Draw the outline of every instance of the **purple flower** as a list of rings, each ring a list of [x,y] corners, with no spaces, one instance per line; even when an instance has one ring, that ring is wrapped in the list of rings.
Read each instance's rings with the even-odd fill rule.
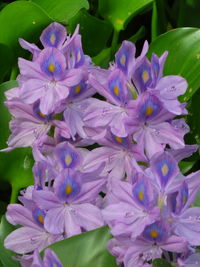
[[[125,267],[140,266],[148,266],[148,262],[156,258],[160,258],[163,252],[168,251],[179,253],[185,252],[187,249],[187,244],[184,238],[173,235],[170,235],[169,229],[167,224],[162,221],[157,221],[152,224],[147,226],[146,226],[141,236],[136,239],[131,240],[128,238],[117,238],[112,241],[109,245],[109,249],[111,253],[118,257],[118,261],[122,263],[123,262]]]
[[[54,111],[64,98],[65,100],[69,94],[69,88],[79,83],[82,78],[82,74],[81,70],[66,70],[66,60],[63,54],[57,49],[53,47],[48,47],[41,51],[37,59],[33,62],[28,61],[21,58],[19,60],[19,66],[21,74],[20,79],[24,79],[20,82],[20,97],[25,103],[31,104],[40,99],[40,103],[39,107],[42,113],[46,115]]]
[[[42,141],[47,135],[51,127],[52,123],[50,120],[52,115],[43,115],[39,109],[39,105],[37,102],[33,105],[28,105],[24,103],[17,99],[15,101],[14,99],[5,102],[5,104],[8,108],[13,117],[10,123],[10,129],[12,133],[8,140],[8,146],[13,147],[23,147],[32,146],[36,143],[44,142]]]
[[[176,149],[184,148],[184,143],[183,136],[187,133],[189,128],[183,119],[178,120],[170,121],[174,116],[173,114],[164,109],[163,105],[159,99],[154,95],[148,92],[145,92],[139,96],[137,100],[129,102],[127,109],[129,114],[128,118],[126,122],[126,129],[128,129],[130,134],[133,134],[133,138],[138,144],[142,146],[148,158],[151,158],[155,153],[163,151],[167,143],[171,148]]]
[[[121,137],[113,135],[109,130],[106,135],[103,139],[98,140],[98,142],[102,147],[97,148],[89,152],[84,159],[82,171],[86,172],[90,172],[97,169],[105,161],[105,167],[103,171],[105,174],[109,173],[109,178],[114,177],[114,178],[123,179],[127,175],[126,179],[129,180],[131,175],[134,168],[139,171],[140,169],[136,161],[141,161],[145,162],[146,160],[145,156],[142,153],[138,145],[132,143],[131,136],[125,137]]]
[[[129,235],[134,238],[140,235],[143,231],[146,225],[152,224],[155,220],[159,218],[160,214],[160,207],[154,207],[156,199],[156,196],[152,190],[147,178],[142,175],[139,175],[137,181],[132,185],[126,182],[122,182],[111,179],[110,190],[112,191],[107,194],[113,194],[116,204],[111,204],[106,207],[102,212],[105,220],[111,228],[111,232],[114,236],[123,235]]]
[[[53,235],[46,231],[43,226],[44,220],[46,215],[45,211],[40,209],[36,207],[31,210],[19,204],[10,204],[7,210],[6,217],[9,222],[14,225],[19,225],[17,224],[24,226],[15,230],[8,235],[4,241],[4,245],[7,249],[12,250],[16,252],[21,254],[28,253],[33,251],[37,248],[40,251],[47,246],[53,243],[62,239],[62,235]]]
[[[81,181],[81,174],[75,173],[71,171],[66,170],[56,179],[53,186],[54,192],[47,191],[41,190],[33,192],[33,196],[35,201],[41,209],[48,210],[44,222],[44,227],[50,232],[55,234],[58,233],[64,233],[68,237],[79,233],[97,228],[104,224],[102,219],[100,210],[90,202],[95,201],[95,200],[102,188],[105,182],[104,179],[100,179],[85,183]],[[87,209],[87,213],[85,212]]]

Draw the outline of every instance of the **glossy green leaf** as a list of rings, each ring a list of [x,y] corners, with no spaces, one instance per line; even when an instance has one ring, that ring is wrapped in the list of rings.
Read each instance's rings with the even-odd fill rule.
[[[107,242],[111,237],[108,227],[103,227],[98,229],[81,234],[58,242],[49,247],[54,250],[64,266],[77,267],[103,267],[101,266],[117,267],[115,258],[107,251],[106,246]]]
[[[0,260],[2,264],[3,267],[20,267],[20,266],[19,262],[16,261],[11,258],[14,256],[14,253],[4,248],[4,240],[7,235],[14,230],[15,230],[14,226],[8,223],[4,216],[3,216],[1,220],[0,227]]]
[[[165,259],[155,259],[153,262],[153,267],[172,267],[172,265],[164,260]]]
[[[196,91],[196,92],[192,97],[188,106],[188,109],[189,113],[186,119],[187,119],[187,122],[190,127],[190,132],[186,137],[186,141],[187,139],[188,143],[195,143],[200,144],[200,122],[199,124],[200,112],[199,106],[200,100],[200,89]],[[200,88],[200,85],[199,86]]]
[[[52,21],[44,11],[38,6],[31,2],[27,1],[16,1],[9,4],[0,12],[0,43],[7,45],[18,55],[20,47],[18,43],[18,38],[23,38],[31,42],[38,42],[39,35],[40,35],[42,30]]]
[[[3,79],[6,73],[7,74],[10,70],[12,65],[13,59],[13,53],[9,46],[0,43],[0,60],[2,63],[0,65],[0,82],[4,80]]]
[[[153,10],[152,14],[151,29],[152,41],[158,36],[163,33],[166,32],[167,28],[167,21],[165,11],[165,5],[168,3],[164,0],[155,0],[153,4]]]
[[[0,152],[0,179],[7,181],[11,184],[12,188],[11,202],[15,202],[20,189],[26,187],[31,184],[33,184],[33,178],[32,169],[33,161],[31,152],[31,148],[17,148],[10,152]],[[3,103],[5,99],[4,94],[5,91],[18,85],[16,81],[10,81],[4,83],[0,85],[0,105],[1,113],[0,128],[5,130],[0,131],[0,147],[1,149],[6,147],[6,142],[8,138],[10,133],[9,128],[9,122],[11,117],[7,109]]]
[[[32,0],[33,2],[37,4],[45,10],[52,19],[57,21],[64,22],[68,22],[69,19],[76,15],[79,10],[83,8],[84,8],[88,9],[89,7],[88,1],[86,0],[41,0]]]
[[[188,82],[188,88],[185,94],[179,98],[182,101],[188,101],[195,92],[199,87],[200,83],[200,44],[200,29],[192,28],[179,28],[181,29],[176,29],[168,32],[159,36],[150,46],[148,54],[149,58],[153,52],[160,56],[164,51],[168,50],[169,52],[165,66],[164,71],[164,75],[180,75],[184,77]]]
[[[136,0],[138,1],[122,0],[118,1],[114,0],[99,0],[99,11],[102,16],[106,19],[111,22],[114,27],[117,31],[123,30],[127,24],[130,19],[137,14],[152,5],[153,0]]]
[[[111,58],[111,48],[106,48],[104,49],[96,56],[92,58],[93,63],[102,68],[107,68],[109,67],[109,63]]]
[[[78,24],[80,24],[80,29],[79,31],[82,36],[82,41],[84,52],[85,53],[91,55],[89,56],[94,56],[98,54],[100,51],[106,47],[106,44],[112,32],[112,26],[107,22],[90,15],[84,8],[83,10],[79,11],[78,14],[69,21],[69,28],[71,32],[73,32]]]
[[[179,2],[178,19],[177,27],[196,27],[200,27],[200,22],[199,18],[200,10],[200,1],[198,0],[182,0]]]
[[[181,171],[182,174],[185,174],[191,170],[195,163],[195,161],[190,162],[192,161],[182,161],[180,162],[179,163],[179,167]]]

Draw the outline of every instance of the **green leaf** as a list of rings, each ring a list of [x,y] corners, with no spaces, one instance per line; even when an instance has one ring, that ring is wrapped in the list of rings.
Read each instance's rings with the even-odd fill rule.
[[[68,22],[69,18],[70,19],[77,14],[78,11],[83,8],[88,9],[89,7],[88,1],[86,0],[55,0],[33,0],[33,2],[34,2],[44,9],[52,19],[57,21],[64,22]]]
[[[69,26],[70,32],[73,32],[78,24],[80,24],[80,31],[79,31],[82,36],[82,41],[84,52],[85,53],[91,55],[89,56],[94,56],[98,54],[101,50],[105,48],[107,42],[112,32],[112,26],[107,22],[90,15],[84,8],[83,10],[79,11],[78,14],[69,21]]]
[[[152,4],[153,0],[136,0],[138,1],[122,0],[118,1],[114,0],[99,0],[99,13],[106,19],[111,22],[114,27],[117,31],[123,30],[127,24],[130,19],[134,16],[148,7]]]
[[[109,66],[109,64],[111,56],[111,48],[106,48],[104,49],[96,56],[92,58],[92,60],[96,65],[101,67],[102,68],[108,68]]]
[[[165,259],[155,259],[153,262],[153,267],[172,267],[172,265],[164,260]]]
[[[8,72],[11,68],[13,60],[13,53],[9,46],[0,43],[0,61],[4,64],[0,64],[0,81],[3,81],[4,75],[8,73]]]
[[[16,1],[9,4],[0,12],[0,43],[7,45],[18,55],[20,47],[18,43],[18,38],[23,38],[31,42],[38,42],[39,35],[40,35],[42,30],[52,21],[44,11],[38,6],[31,2],[27,1]]]
[[[101,266],[117,267],[115,259],[107,250],[106,247],[107,242],[111,237],[108,227],[104,227],[91,231],[78,235],[72,237],[58,242],[49,247],[54,250],[64,266],[77,267],[103,267]]]
[[[152,41],[158,36],[163,33],[166,32],[167,28],[167,21],[165,11],[165,5],[167,4],[166,1],[162,0],[155,0],[153,4],[153,8],[151,26]]]
[[[200,89],[196,91],[196,92],[192,97],[188,106],[188,109],[189,113],[186,119],[188,124],[190,127],[190,133],[188,133],[186,137],[186,141],[188,141],[188,143],[195,143],[200,144],[200,122],[199,124],[200,112],[199,106],[200,100]]]
[[[159,36],[156,40],[151,43],[148,54],[150,57],[153,51],[155,53],[159,56],[165,51],[168,50],[169,52],[165,66],[164,71],[164,75],[180,75],[185,78],[188,82],[188,88],[185,94],[179,98],[182,101],[188,101],[195,92],[199,87],[200,83],[200,77],[199,73],[200,65],[200,29],[192,28],[180,28],[168,32]]]
[[[200,1],[198,0],[181,0],[179,6],[179,7],[178,25],[176,25],[179,27],[200,27],[200,22],[199,18],[200,10]],[[191,15],[188,15],[189,14]]]
[[[12,188],[11,202],[15,202],[17,198],[18,192],[21,188],[27,187],[28,185],[33,184],[33,180],[32,169],[33,162],[31,150],[30,148],[18,148],[10,152],[0,152],[0,180],[4,180],[9,182],[11,184]],[[0,105],[1,113],[0,128],[4,130],[0,132],[0,147],[1,149],[6,147],[6,142],[9,136],[9,122],[11,118],[8,110],[3,104],[5,99],[4,94],[5,91],[18,85],[16,81],[9,81],[0,85]]]
[[[0,258],[2,265],[2,266],[7,267],[20,267],[20,266],[19,262],[16,261],[11,258],[16,254],[4,248],[4,240],[7,235],[14,230],[15,230],[15,227],[8,223],[4,215],[1,220],[0,227]]]
[[[191,170],[195,163],[195,161],[190,162],[192,161],[182,161],[180,162],[179,163],[179,168],[180,168],[182,173],[185,174]]]

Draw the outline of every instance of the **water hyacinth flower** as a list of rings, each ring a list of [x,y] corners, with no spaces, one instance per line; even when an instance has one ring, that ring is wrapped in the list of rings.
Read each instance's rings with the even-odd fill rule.
[[[23,59],[19,59],[19,66],[21,75],[19,79],[23,79],[21,83],[19,80],[20,86],[20,91],[19,95],[22,100],[28,104],[31,104],[40,99],[40,104],[39,106],[42,113],[46,115],[54,111],[64,98],[65,99],[69,94],[69,88],[79,83],[82,78],[82,74],[81,70],[66,70],[66,60],[64,56],[60,51],[53,47],[52,48],[48,47],[41,51],[37,59],[33,62],[28,61]]]
[[[139,171],[140,169],[139,164],[138,166],[137,161],[146,162],[146,157],[142,153],[138,145],[132,143],[131,136],[125,137],[121,137],[113,135],[110,131],[108,131],[104,138],[98,140],[98,144],[102,145],[102,146],[91,151],[87,154],[83,161],[81,171],[88,172],[95,170],[105,161],[105,167],[103,171],[105,174],[109,173],[109,178],[113,177],[116,179],[124,179],[125,175],[127,180],[129,180],[134,167]]]
[[[47,246],[59,240],[63,239],[62,235],[53,235],[46,231],[43,226],[46,213],[45,211],[40,209],[35,205],[35,207],[28,208],[23,206],[19,204],[10,204],[6,213],[6,217],[9,222],[14,225],[19,225],[17,224],[24,226],[15,230],[9,234],[6,238],[4,242],[4,246],[8,249],[16,252],[22,254],[33,252],[36,248],[40,251]]]
[[[56,179],[53,186],[54,192],[51,191],[39,190],[34,191],[33,194],[34,200],[41,209],[47,210],[47,212],[44,221],[44,226],[47,230],[55,234],[59,234],[63,233],[67,237],[77,234],[81,233],[83,230],[86,231],[94,229],[104,225],[100,210],[96,206],[91,203],[97,198],[98,194],[101,190],[105,182],[104,179],[99,179],[89,182],[85,182],[81,181],[81,175],[82,174],[67,170],[61,173]],[[87,213],[84,212],[87,210]]]
[[[170,234],[169,230],[169,226],[163,221],[159,220],[150,225],[146,226],[139,238],[130,240],[128,237],[116,238],[110,243],[108,247],[110,252],[118,258],[118,262],[123,263],[125,267],[140,266],[148,266],[149,262],[156,258],[160,258],[162,254],[169,251],[179,253],[184,253],[187,249],[187,243],[184,238],[173,235]]]
[[[125,235],[129,235],[133,238],[139,236],[147,225],[151,224],[159,218],[160,214],[160,208],[155,206],[156,200],[157,202],[157,197],[154,193],[148,181],[148,179],[141,174],[139,174],[136,181],[133,185],[127,182],[123,182],[112,179],[110,186],[110,192],[107,194],[112,194],[114,198],[116,204],[110,203],[102,212],[105,220],[111,228],[111,233],[115,236]]]
[[[9,138],[7,143],[9,147],[23,147],[32,146],[37,143],[43,142],[43,140],[47,135],[51,127],[52,123],[51,118],[51,114],[47,115],[47,116],[42,113],[39,109],[39,103],[35,103],[34,105],[29,105],[22,102],[18,99],[14,100],[10,100],[5,102],[5,104],[8,108],[13,117],[10,123],[11,136]]]
[[[133,134],[133,138],[136,142],[142,146],[148,158],[151,158],[155,153],[163,151],[168,143],[172,149],[179,149],[184,148],[184,142],[183,138],[185,134],[189,131],[189,128],[183,119],[171,120],[175,116],[166,110],[159,99],[151,93],[145,92],[139,96],[137,100],[133,100],[129,102],[127,110],[129,114],[129,117],[126,121],[126,129],[128,129],[129,133]]]

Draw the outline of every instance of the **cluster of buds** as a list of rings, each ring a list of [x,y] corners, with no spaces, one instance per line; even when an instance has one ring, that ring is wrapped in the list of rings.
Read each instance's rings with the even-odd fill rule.
[[[179,103],[178,96],[185,93],[187,86],[186,80],[179,76],[163,76],[163,68],[167,55],[166,51],[160,58],[153,54],[150,62],[146,56],[149,44],[145,42],[140,56],[136,57],[134,44],[127,41],[123,42],[108,70],[93,65],[91,58],[83,53],[78,27],[72,36],[67,35],[66,30],[62,25],[54,22],[43,31],[40,37],[43,49],[20,38],[21,46],[32,53],[32,61],[19,58],[19,67],[20,73],[17,79],[19,86],[6,92],[6,105],[12,115],[10,125],[11,135],[8,141],[8,151],[17,147],[31,146],[35,162],[33,169],[35,183],[22,192],[19,198],[21,204],[9,204],[5,218],[12,224],[22,226],[7,236],[4,243],[6,248],[23,255],[20,259],[22,266],[44,266],[38,253],[52,243],[108,224],[113,237],[108,244],[109,252],[117,257],[117,262],[127,267],[140,266],[152,266],[153,259],[162,257],[178,266],[192,266],[194,261],[200,264],[200,256],[195,251],[195,246],[200,246],[200,207],[191,207],[199,190],[200,171],[185,177],[181,173],[177,164],[180,160],[191,155],[197,149],[197,145],[184,145],[184,135],[190,130],[185,120],[176,116],[187,115],[186,103]],[[44,265],[49,256],[56,267],[62,265],[52,252],[48,250],[44,258]]]

